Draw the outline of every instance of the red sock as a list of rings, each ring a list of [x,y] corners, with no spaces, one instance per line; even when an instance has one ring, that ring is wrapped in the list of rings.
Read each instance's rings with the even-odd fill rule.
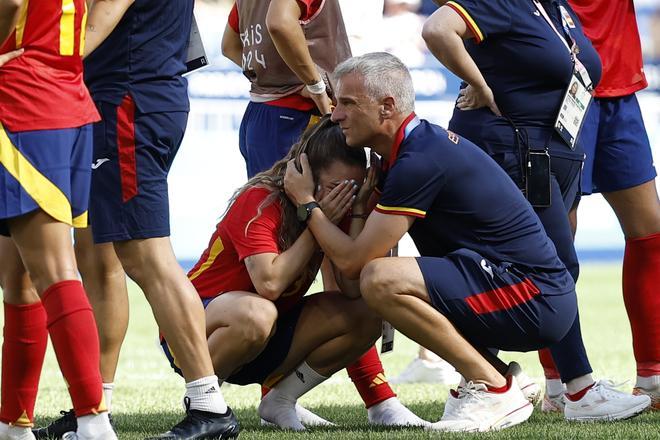
[[[506,376],[505,379],[506,379],[506,383],[504,386],[500,387],[495,387],[487,386],[487,388],[488,392],[493,393],[501,394],[506,392],[510,390],[512,380],[512,376]]]
[[[75,413],[79,417],[85,415],[106,411],[102,390],[102,381],[99,368],[100,356],[99,340],[93,313],[81,282],[76,280],[67,280],[52,285],[43,293],[42,301],[48,315],[48,329],[61,371],[68,385]]]
[[[2,386],[0,412],[0,419],[3,423],[26,427],[33,427],[32,423],[40,376],[46,350],[48,335],[46,324],[46,314],[41,302],[21,306],[4,303],[4,339],[2,347]]]
[[[592,384],[573,394],[565,393],[567,394],[565,394],[569,400],[573,401],[574,402],[580,400],[588,391],[588,390],[592,388],[595,384]]]
[[[633,346],[634,354],[637,364],[637,375],[645,377],[656,375],[660,375],[660,294],[658,290],[660,285],[660,232],[646,237],[626,240],[626,244],[623,267],[623,296],[632,331]]]
[[[347,371],[358,391],[367,408],[368,408],[392,397],[396,397],[396,395],[390,387],[384,374],[384,370],[376,348],[373,347],[354,363],[347,367]]]
[[[556,379],[560,379],[560,375],[555,364],[551,354],[550,350],[546,348],[538,351],[539,359],[544,371],[545,378],[549,380]]]

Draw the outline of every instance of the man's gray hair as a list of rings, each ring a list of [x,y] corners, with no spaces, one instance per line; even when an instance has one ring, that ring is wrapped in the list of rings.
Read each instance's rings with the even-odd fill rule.
[[[378,100],[388,97],[393,97],[397,108],[401,113],[408,114],[414,111],[415,94],[411,76],[406,66],[394,55],[384,52],[375,52],[350,58],[339,64],[334,71],[334,79],[338,82],[344,76],[351,73],[356,73],[362,76],[367,93],[373,99]]]

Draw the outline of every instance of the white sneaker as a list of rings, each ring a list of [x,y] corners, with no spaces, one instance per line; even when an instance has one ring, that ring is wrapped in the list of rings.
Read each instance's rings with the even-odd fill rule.
[[[35,436],[32,432],[31,428],[18,426],[9,425],[4,423],[0,422],[0,440],[35,440]]]
[[[551,395],[546,392],[543,398],[541,406],[541,410],[546,413],[557,412],[564,413],[565,403],[566,399],[563,393],[556,395]]]
[[[327,427],[332,426],[336,426],[335,424],[321,417],[309,410],[296,403],[295,408],[296,414],[301,423],[305,426],[325,426]],[[261,418],[261,426],[275,426],[274,424],[267,421]]]
[[[622,392],[616,389],[614,384],[610,381],[600,380],[595,383],[586,393],[582,398],[577,401],[572,401],[568,398],[565,399],[566,405],[564,411],[565,419],[573,421],[611,421],[625,419],[633,417],[639,414],[651,405],[651,397],[644,395],[633,395]]]
[[[476,384],[470,381],[463,387],[459,387],[457,391],[452,390],[445,406],[444,413],[440,421],[430,425],[429,429],[442,431],[463,432],[482,432],[503,429],[526,421],[533,412],[533,405],[525,398],[514,378],[508,377],[509,389],[503,393],[488,392],[486,386],[482,384]]]
[[[528,376],[522,369],[516,361],[509,363],[505,376],[513,376],[516,380],[520,388],[526,399],[534,405],[538,404],[541,394],[541,387]]]
[[[430,423],[420,418],[400,402],[397,397],[391,397],[367,409],[369,423],[373,425],[390,426],[415,426],[424,427],[430,425]]]
[[[443,360],[437,361],[428,361],[416,357],[406,368],[403,372],[389,382],[393,384],[416,383],[431,383],[456,384],[460,379],[460,374],[447,362]]]

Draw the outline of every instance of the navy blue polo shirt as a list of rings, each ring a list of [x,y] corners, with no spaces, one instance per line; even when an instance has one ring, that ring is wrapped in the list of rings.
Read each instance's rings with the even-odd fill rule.
[[[573,64],[567,48],[537,9],[533,0],[452,0],[446,4],[453,9],[463,18],[475,38],[465,41],[467,50],[479,68],[487,83],[494,93],[495,100],[501,112],[522,127],[529,127],[531,136],[545,142],[552,136],[554,124],[565,92],[571,80],[573,69]],[[449,128],[465,136],[478,145],[497,150],[497,143],[501,141],[503,150],[511,147],[512,131],[504,118],[497,117],[490,110],[484,108],[473,111],[455,111]],[[601,75],[601,64],[598,54],[584,34],[578,18],[566,0],[540,0],[562,38],[567,38],[562,22],[561,7],[571,16],[568,30],[579,49],[578,57],[589,73],[594,85],[599,82]],[[583,156],[579,151],[572,155],[567,145],[557,144],[557,150],[569,152],[568,156]],[[553,143],[562,142],[557,135]],[[489,151],[495,153],[503,151]]]
[[[424,120],[415,119],[412,114],[402,126],[392,151],[392,165],[386,173],[381,197],[375,211],[386,214],[412,216],[416,218],[409,232],[422,256],[440,257],[459,249],[469,249],[497,263],[507,262],[525,270],[544,294],[565,294],[575,289],[572,278],[558,257],[554,246],[547,236],[536,214],[510,178],[495,162],[478,147],[469,141]]]
[[[94,100],[112,103],[118,106],[126,94],[130,93],[140,111],[144,113],[175,111],[188,111],[187,81],[181,75],[186,71],[185,60],[192,21],[194,0],[136,0],[107,39],[85,60],[85,80]]]

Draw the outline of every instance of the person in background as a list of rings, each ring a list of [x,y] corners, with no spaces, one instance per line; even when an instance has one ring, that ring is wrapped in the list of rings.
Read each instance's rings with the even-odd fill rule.
[[[582,95],[589,97],[588,90],[600,81],[601,67],[598,55],[584,34],[577,18],[566,0],[498,0],[487,2],[472,0],[447,1],[429,18],[424,28],[424,38],[433,54],[449,69],[464,81],[448,129],[473,141],[501,166],[532,203],[546,233],[553,243],[561,260],[576,282],[580,271],[567,213],[579,199],[579,180],[583,157],[580,140],[556,129],[558,118],[567,126],[581,119],[573,115],[567,122],[568,107],[574,100],[567,95],[573,81],[580,81],[585,91]],[[577,314],[570,330],[561,340],[549,347],[567,389],[564,413],[567,420],[619,420],[638,414],[649,406],[651,400],[645,396],[634,396],[618,391],[610,381],[595,381],[582,338],[579,319]]]

